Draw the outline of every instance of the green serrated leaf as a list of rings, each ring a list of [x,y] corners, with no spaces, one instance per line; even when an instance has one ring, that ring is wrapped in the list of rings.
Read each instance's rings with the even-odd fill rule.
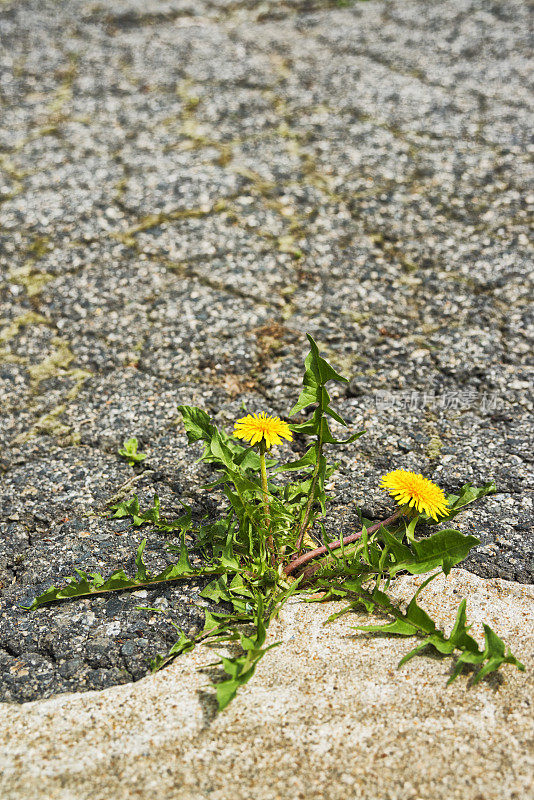
[[[200,596],[206,599],[209,599],[215,602],[219,602],[221,600],[229,600],[229,594],[227,586],[227,575],[223,574],[213,580],[201,591]]]
[[[118,449],[118,454],[127,459],[131,467],[136,463],[141,462],[147,458],[147,454],[137,452],[138,446],[138,442],[137,438],[133,437],[124,441],[123,448]]]
[[[118,570],[102,583],[101,576],[94,578],[81,572],[80,580],[70,579],[66,586],[58,588],[52,587],[36,598],[29,607],[22,607],[29,610],[33,610],[48,603],[69,598],[100,594],[123,589],[128,589],[172,581],[191,576],[203,576],[217,574],[221,568],[205,568],[197,570],[192,569],[187,558],[183,556],[177,564],[170,565],[157,575],[147,575],[144,580],[137,578],[130,579],[123,570]],[[139,561],[135,560],[139,570]]]
[[[215,429],[211,422],[209,415],[204,411],[196,407],[184,405],[179,405],[178,410],[182,416],[188,439],[190,443],[201,440],[206,440],[211,438]]]
[[[235,679],[229,679],[216,684],[216,695],[218,703],[218,710],[222,712],[234,698],[240,685],[239,681]]]
[[[210,611],[206,609],[205,612],[205,616],[204,627],[202,633],[205,634],[213,631],[219,627],[219,622],[214,615]]]
[[[290,462],[273,470],[274,473],[283,472],[300,471],[307,468],[312,468],[315,466],[317,457],[315,446],[311,446],[307,451],[304,456],[297,460],[292,462]],[[292,426],[293,428],[298,426]]]
[[[189,637],[181,630],[179,630],[179,638],[172,646],[169,651],[169,656],[175,656],[190,651],[194,648],[196,644],[195,640]]]
[[[136,528],[148,523],[157,524],[160,522],[160,503],[158,495],[156,493],[154,496],[153,506],[144,512],[140,512],[139,502],[136,494],[130,498],[110,507],[110,511],[115,511],[112,518],[124,518],[128,516],[132,516],[132,523]]]
[[[177,407],[182,416],[188,440],[192,442],[203,440],[206,444],[205,451],[200,459],[208,463],[219,464],[231,471],[250,475],[259,471],[259,455],[251,448],[242,446],[224,432],[219,430],[212,422],[207,413],[197,407],[181,405]],[[278,463],[273,460],[268,460],[269,467]]]
[[[320,403],[325,409],[329,407],[329,395],[323,387],[326,383],[332,380],[345,383],[349,381],[335,371],[327,361],[320,356],[318,348],[312,337],[307,334],[310,345],[310,351],[305,361],[305,372],[303,380],[303,389],[296,403],[289,413],[290,418],[301,410],[314,403]],[[339,422],[345,424],[341,417],[336,416]],[[336,414],[330,410],[331,415]]]
[[[225,546],[221,555],[221,563],[225,568],[238,570],[240,566],[238,561],[234,553],[233,546],[233,535],[231,531],[227,538]]]
[[[418,632],[418,628],[406,620],[397,620],[393,622],[381,625],[356,626],[355,629],[367,632],[373,632],[385,634],[392,634],[404,636],[413,636]]]
[[[139,502],[136,494],[132,497],[110,507],[110,511],[115,511],[112,518],[123,518],[129,516],[139,516]]]
[[[433,634],[436,630],[435,624],[428,614],[418,605],[415,598],[413,598],[407,608],[405,616],[406,620],[412,624],[416,628],[428,634]]]
[[[323,385],[332,380],[344,383],[348,383],[348,379],[337,373],[331,365],[324,359],[320,356],[317,344],[313,339],[310,334],[306,334],[310,345],[310,368],[316,379],[317,383]]]
[[[452,529],[441,530],[429,537],[412,543],[412,553],[408,556],[401,557],[389,570],[392,576],[405,569],[412,574],[420,574],[431,571],[437,567],[442,567],[448,571],[453,566],[461,562],[468,554],[473,547],[480,543],[476,537],[462,534],[460,531]]]
[[[178,562],[176,566],[181,575],[194,574],[195,572],[190,563],[188,549],[185,542],[185,536],[183,533],[181,539],[180,553]]]
[[[481,652],[476,642],[468,633],[469,627],[466,623],[466,603],[464,599],[459,606],[454,626],[449,637],[439,630],[426,612],[417,604],[416,599],[422,585],[412,599],[404,613],[390,601],[387,595],[375,588],[370,595],[362,590],[362,595],[372,599],[375,603],[393,616],[395,620],[385,625],[361,626],[357,628],[371,633],[400,635],[405,636],[422,635],[422,641],[404,656],[399,663],[400,667],[430,646],[442,656],[451,656],[459,649],[460,654],[447,683],[453,682],[461,672],[465,665],[480,665],[480,669],[473,679],[473,683],[477,683],[504,663],[509,663],[522,670],[525,666],[509,651],[505,654],[505,644],[488,626],[484,625],[486,648]]]

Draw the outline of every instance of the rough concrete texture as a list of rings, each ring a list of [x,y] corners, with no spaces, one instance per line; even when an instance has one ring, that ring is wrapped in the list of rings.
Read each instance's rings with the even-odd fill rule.
[[[180,513],[179,498],[192,503],[198,518],[221,502],[198,493],[198,484],[211,476],[193,464],[199,450],[187,448],[176,405],[189,402],[204,408],[229,430],[243,406],[286,416],[299,391],[308,330],[350,382],[334,399],[355,430],[365,426],[367,435],[340,455],[327,530],[353,532],[359,504],[368,518],[379,519],[391,506],[378,485],[380,475],[399,466],[420,471],[450,491],[468,481],[496,480],[498,493],[458,518],[458,527],[481,537],[481,545],[464,564],[479,575],[532,582],[532,277],[527,222],[532,202],[528,150],[532,126],[527,3],[522,0],[394,0],[340,4],[331,0],[105,0],[0,0],[0,584],[0,698],[22,702],[66,691],[96,689],[144,676],[149,657],[166,649],[174,632],[165,617],[135,611],[138,603],[163,606],[189,633],[202,623],[197,584],[85,603],[76,601],[29,616],[18,607],[79,568],[107,572],[131,564],[141,536],[148,535],[147,558],[154,569],[169,560],[163,535],[107,519],[106,508],[117,493],[137,491],[144,506],[158,493],[167,516]],[[117,449],[128,436],[137,436],[148,459],[134,470],[117,457]],[[279,451],[284,459],[299,453],[297,442]]]
[[[534,653],[529,632],[533,624],[534,588],[496,579],[485,580],[458,568],[448,578],[440,577],[423,591],[421,604],[450,630],[460,598],[466,596],[475,634],[480,636],[482,620],[490,622],[527,664],[528,674],[509,668],[470,689],[467,675],[445,689],[451,661],[418,657],[398,672],[395,666],[414,640],[370,637],[353,629],[366,618],[352,613],[325,627],[324,622],[341,604],[288,604],[272,628],[270,641],[284,641],[261,661],[256,674],[226,711],[217,716],[205,666],[213,660],[213,653],[197,652],[179,659],[168,669],[134,684],[15,706],[3,705],[0,710],[2,789],[3,800],[127,800],[157,798],[168,800],[294,800],[313,797],[322,800],[528,800],[533,797],[534,766],[532,704],[532,670]],[[403,577],[395,584],[395,596],[408,599],[422,578]]]

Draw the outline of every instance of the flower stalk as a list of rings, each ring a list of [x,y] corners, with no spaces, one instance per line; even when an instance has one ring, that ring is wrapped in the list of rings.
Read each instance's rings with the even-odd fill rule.
[[[267,549],[270,554],[270,558],[271,566],[274,566],[276,562],[276,554],[273,535],[270,529],[270,509],[269,505],[267,475],[265,454],[267,449],[265,438],[262,438],[259,443],[260,473],[263,496],[266,532],[267,530],[266,543]]]
[[[262,439],[259,444],[260,471],[261,475],[261,482],[262,488],[266,522],[268,523],[270,517],[270,513],[268,495],[267,475],[265,454],[267,449],[265,439]]]
[[[240,419],[235,423],[234,436],[249,442],[253,446],[257,444],[259,448],[260,471],[266,529],[267,533],[265,542],[270,555],[271,566],[275,566],[276,558],[274,540],[271,529],[271,520],[265,454],[270,447],[282,444],[282,437],[292,442],[293,436],[291,430],[286,422],[277,417],[269,416],[262,412],[258,414],[250,414]]]

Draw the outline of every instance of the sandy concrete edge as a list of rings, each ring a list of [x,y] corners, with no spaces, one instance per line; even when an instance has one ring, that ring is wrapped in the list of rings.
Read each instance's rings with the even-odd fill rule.
[[[497,580],[484,580],[459,568],[429,584],[421,596],[421,604],[448,629],[461,598],[466,597],[474,634],[480,637],[482,620],[491,624],[527,666],[526,674],[509,667],[470,690],[466,676],[445,688],[451,661],[428,658],[415,659],[399,671],[395,667],[412,640],[368,636],[353,630],[365,617],[352,613],[327,626],[323,623],[340,604],[289,603],[270,631],[271,640],[285,642],[262,660],[256,675],[225,712],[217,716],[205,666],[214,660],[213,652],[200,650],[173,663],[168,669],[135,683],[89,693],[64,695],[20,706],[0,704],[2,739],[0,789],[4,800],[95,800],[133,798],[236,800],[291,798],[393,800],[457,798],[463,800],[501,800],[533,797],[532,704],[534,587]],[[409,576],[396,580],[394,593],[408,599],[423,578]]]

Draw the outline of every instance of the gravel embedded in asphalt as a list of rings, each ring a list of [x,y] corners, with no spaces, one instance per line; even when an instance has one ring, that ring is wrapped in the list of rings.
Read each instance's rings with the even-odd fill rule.
[[[165,650],[174,635],[173,620],[189,634],[202,625],[201,581],[60,604],[29,614],[19,607],[78,568],[108,573],[123,566],[132,571],[135,548],[147,536],[147,560],[154,570],[169,562],[165,535],[108,518],[106,506],[126,485],[146,506],[157,492],[166,515],[179,514],[179,499],[190,500],[197,515],[215,510],[220,499],[197,490],[210,476],[186,440],[176,405],[201,405],[229,430],[244,408],[286,416],[300,389],[307,331],[351,382],[337,389],[335,400],[355,431],[365,426],[366,435],[333,458],[341,465],[329,484],[333,500],[327,530],[350,533],[358,522],[357,505],[376,520],[392,507],[377,482],[383,472],[402,467],[422,472],[451,492],[466,482],[496,481],[498,491],[457,518],[457,526],[482,540],[463,565],[479,575],[529,583],[533,580],[532,252],[527,238],[531,196],[528,7],[524,0],[449,0],[435,5],[418,0],[340,4],[327,0],[241,3],[222,0],[111,0],[102,6],[81,0],[4,0],[0,7],[0,618],[0,699],[17,702],[139,679],[147,672],[149,658]],[[118,457],[117,448],[132,435],[149,458],[134,470]],[[281,459],[299,451],[296,443],[280,450]],[[160,607],[164,613],[138,611],[139,605]]]

